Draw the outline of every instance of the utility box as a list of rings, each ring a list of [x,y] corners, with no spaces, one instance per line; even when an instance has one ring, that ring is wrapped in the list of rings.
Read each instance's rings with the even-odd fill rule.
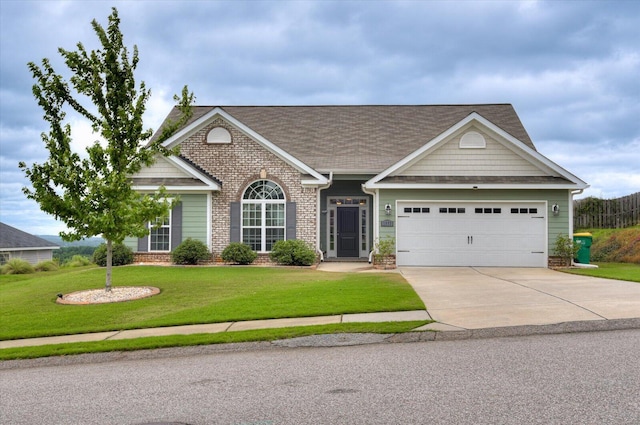
[[[574,233],[573,238],[575,244],[579,246],[575,261],[582,264],[590,264],[590,250],[592,243],[592,233]]]

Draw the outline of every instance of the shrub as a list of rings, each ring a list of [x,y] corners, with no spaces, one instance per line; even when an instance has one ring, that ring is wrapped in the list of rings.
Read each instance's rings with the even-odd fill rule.
[[[211,259],[211,254],[207,246],[203,242],[191,238],[187,238],[177,247],[171,252],[172,263],[180,265],[196,265]]]
[[[13,258],[8,261],[0,270],[2,274],[27,274],[34,273],[34,269],[32,265],[28,262],[20,258]]]
[[[376,254],[374,255],[384,258],[393,255],[395,252],[395,239],[392,237],[388,237],[384,239],[378,239],[375,244]]]
[[[82,255],[78,255],[76,254],[67,262],[63,265],[66,267],[79,267],[86,266],[90,264],[91,264],[91,260],[87,257]],[[105,259],[106,257],[106,250],[105,252]]]
[[[125,265],[133,263],[133,254],[132,250],[123,244],[113,244],[113,248],[112,265],[117,266]],[[102,267],[106,267],[107,248],[106,244],[101,244],[95,251],[93,255],[93,262],[98,265]]]
[[[576,255],[580,248],[579,244],[574,244],[572,238],[563,234],[559,234],[556,239],[554,246],[554,251],[557,256],[565,260],[566,265],[570,265],[572,260],[576,257]]]
[[[252,250],[250,246],[239,242],[232,242],[222,251],[221,256],[222,260],[227,263],[242,264],[242,265],[251,264],[257,257],[257,253]]]
[[[55,271],[59,269],[58,265],[55,261],[51,260],[47,260],[49,261],[43,261],[37,264],[36,263],[35,270],[38,271]]]
[[[293,239],[291,240],[284,240],[276,242],[273,246],[270,255],[270,259],[281,265],[286,265],[307,266],[313,264],[316,260],[316,253],[302,240]]]

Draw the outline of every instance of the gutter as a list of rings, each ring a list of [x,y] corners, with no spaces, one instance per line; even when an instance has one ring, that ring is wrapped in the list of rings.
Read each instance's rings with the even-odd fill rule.
[[[321,262],[324,262],[324,255],[320,247],[320,224],[322,219],[321,202],[321,191],[328,188],[332,185],[333,177],[333,171],[329,171],[329,178],[327,184],[325,185],[318,186],[317,197],[317,207],[316,207],[318,214],[318,219],[316,223],[316,252],[319,253]]]
[[[585,189],[578,189],[569,192],[569,208],[568,206],[569,212],[568,210],[569,216],[569,236],[572,237],[574,232],[574,199],[573,199],[575,195],[579,195],[583,193]]]
[[[369,265],[372,263],[373,256],[375,249],[375,242],[379,237],[379,229],[378,225],[379,217],[379,202],[378,189],[374,189],[371,191],[366,188],[366,183],[361,185],[362,191],[366,194],[372,195],[374,201],[373,210],[373,237],[374,245],[371,249],[368,258]]]

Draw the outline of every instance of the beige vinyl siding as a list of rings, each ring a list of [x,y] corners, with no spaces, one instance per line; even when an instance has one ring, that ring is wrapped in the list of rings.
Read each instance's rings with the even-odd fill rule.
[[[5,256],[7,260],[17,258],[21,259],[31,264],[31,265],[35,265],[41,262],[46,261],[52,260],[53,256],[53,250],[44,248],[40,250],[23,250],[7,251],[3,251],[2,254],[6,254]]]
[[[397,200],[416,200],[479,201],[547,201],[548,229],[548,256],[554,256],[553,246],[558,235],[562,234],[567,235],[569,231],[569,207],[568,202],[569,192],[565,190],[433,190],[380,190],[379,215],[380,220],[390,219],[395,221]],[[379,227],[379,234],[382,239],[396,236],[396,222],[393,227]],[[559,204],[560,212],[559,216],[554,216],[551,210],[552,204]],[[391,216],[385,215],[384,206],[391,203],[393,210]]]
[[[471,126],[457,133],[437,148],[409,167],[396,174],[406,176],[543,176],[549,173],[539,168],[515,153],[504,145],[498,142],[496,138],[489,133],[481,130],[477,127]],[[459,143],[462,136],[469,131],[479,132],[486,139],[486,148],[460,148]]]
[[[182,204],[182,236],[183,240],[190,238],[202,241],[203,243],[208,244],[209,240],[207,232],[207,194],[183,194],[178,196]],[[138,250],[138,239],[129,237],[124,239],[124,244],[133,250],[134,252]]]
[[[133,177],[140,178],[147,178],[158,177],[169,178],[192,177],[185,172],[169,162],[165,159],[161,157],[158,157],[153,165],[149,167],[143,167],[141,171]]]

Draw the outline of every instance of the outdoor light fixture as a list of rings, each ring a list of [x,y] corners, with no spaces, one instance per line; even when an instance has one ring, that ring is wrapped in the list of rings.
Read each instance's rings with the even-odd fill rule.
[[[554,216],[558,216],[560,212],[560,209],[558,204],[553,204],[552,207],[552,211]]]
[[[385,207],[385,211],[386,215],[391,215],[391,206],[390,204],[386,204]]]

